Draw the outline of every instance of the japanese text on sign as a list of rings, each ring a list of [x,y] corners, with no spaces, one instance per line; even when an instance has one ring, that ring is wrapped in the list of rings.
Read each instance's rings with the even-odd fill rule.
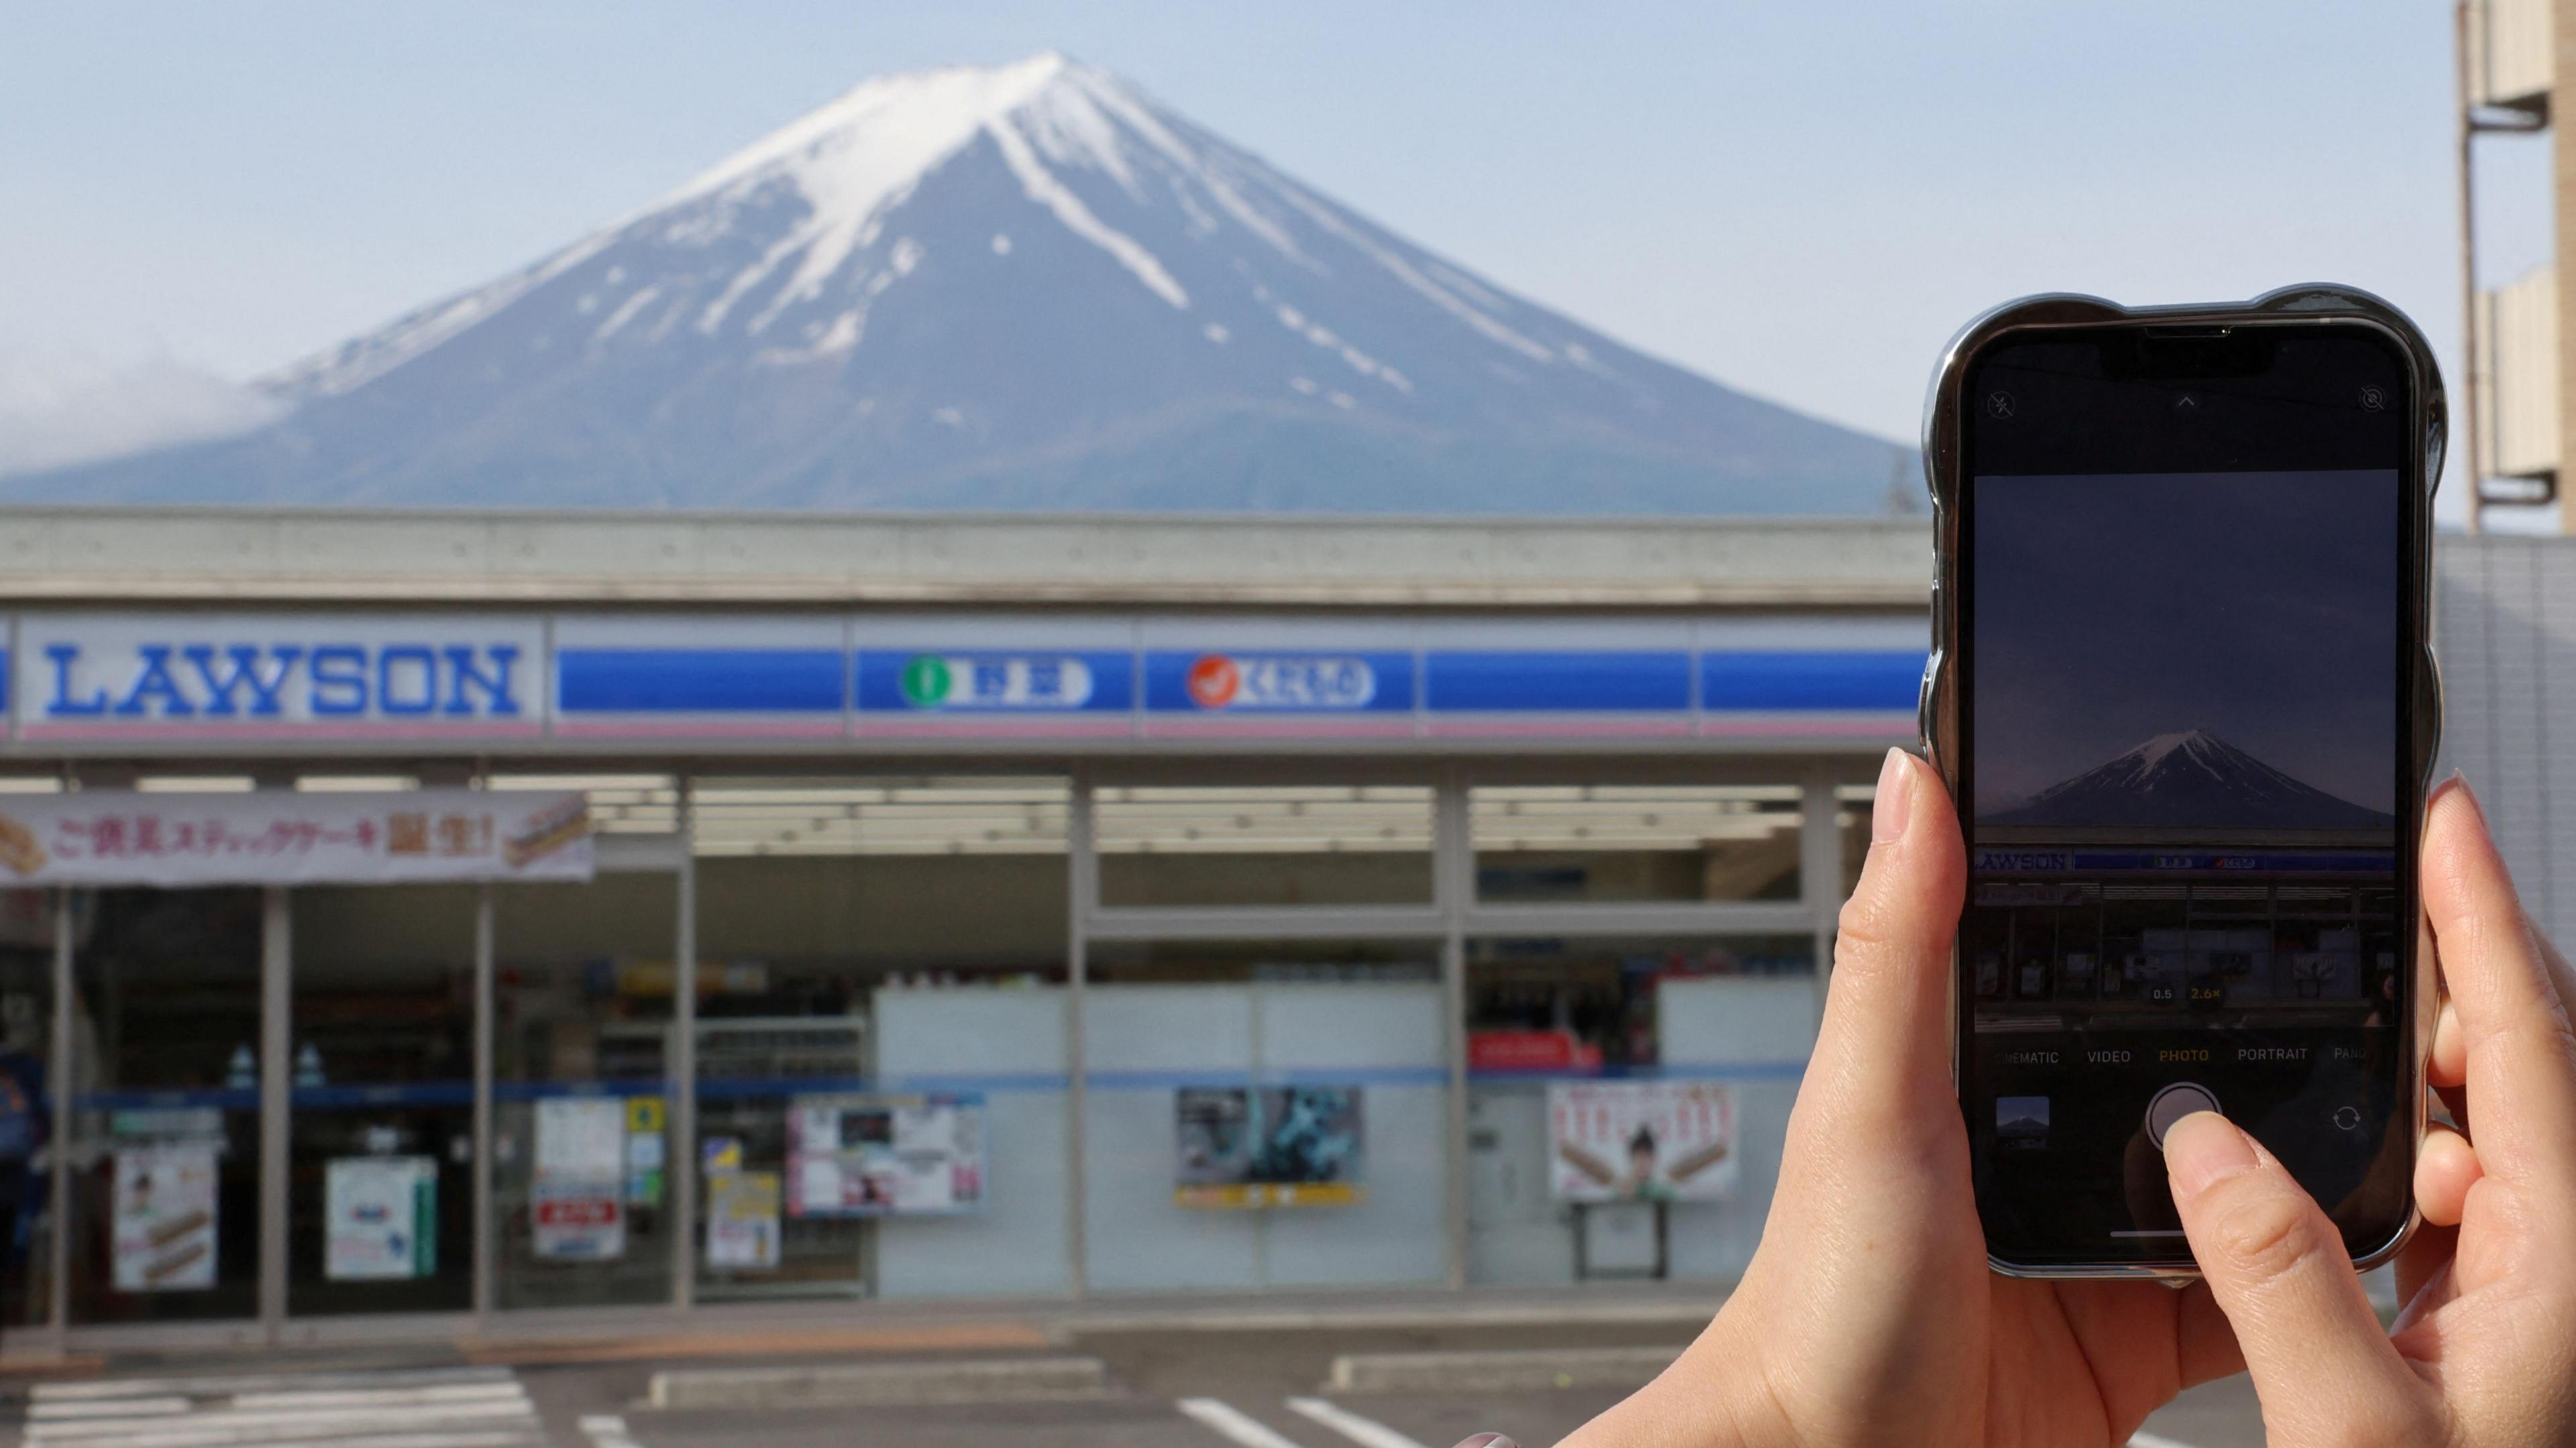
[[[196,885],[349,883],[497,879],[588,880],[593,870],[587,798],[578,792],[423,791],[384,794],[271,792],[195,795],[91,791],[0,799],[0,884]]]

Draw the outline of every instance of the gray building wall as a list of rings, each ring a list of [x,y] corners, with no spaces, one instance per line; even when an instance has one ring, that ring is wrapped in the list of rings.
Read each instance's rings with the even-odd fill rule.
[[[2475,788],[2533,919],[2560,941],[2576,940],[2576,538],[2443,536],[2436,544],[2435,643],[2445,688],[2447,720],[2440,773],[2460,770]]]

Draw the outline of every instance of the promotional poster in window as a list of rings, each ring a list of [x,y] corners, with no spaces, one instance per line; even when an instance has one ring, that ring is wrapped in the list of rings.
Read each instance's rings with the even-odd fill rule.
[[[1181,1206],[1215,1208],[1357,1204],[1365,1200],[1363,1088],[1355,1086],[1239,1087],[1188,1087],[1175,1095],[1178,1165],[1175,1199]]]

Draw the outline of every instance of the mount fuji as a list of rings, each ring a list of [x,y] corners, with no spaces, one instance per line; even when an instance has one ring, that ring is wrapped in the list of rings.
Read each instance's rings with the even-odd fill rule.
[[[2293,778],[2208,732],[2192,730],[2157,735],[2094,769],[2041,790],[2021,806],[1980,816],[1980,823],[2000,825],[2238,829],[2393,829],[2394,816],[2342,799]]]
[[[508,276],[424,308],[261,381],[283,415],[244,436],[6,480],[0,495],[17,500],[496,506],[1305,510],[1552,513],[1871,513],[1911,499],[1910,450],[1746,396],[1620,345],[1418,247],[1173,113],[1115,76],[1050,53],[1001,67],[949,69],[873,80],[762,139],[671,193]]]

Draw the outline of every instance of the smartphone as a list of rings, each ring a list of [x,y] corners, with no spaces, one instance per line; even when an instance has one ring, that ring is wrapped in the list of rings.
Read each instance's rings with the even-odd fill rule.
[[[2428,631],[2430,512],[2447,414],[2436,367],[2419,331],[2387,303],[2349,288],[2305,285],[2236,305],[2127,309],[2089,297],[2037,297],[1993,311],[1960,334],[1935,380],[1925,433],[1937,528],[1934,645],[1922,702],[1925,744],[1959,804],[1970,867],[1954,962],[1954,1066],[1990,1261],[1999,1272],[2031,1276],[2188,1275],[2195,1269],[2165,1182],[2162,1131],[2194,1109],[2217,1109],[2258,1138],[2324,1206],[2359,1266],[2391,1257],[2409,1231],[2434,989],[2417,892],[2417,841],[2441,717]]]

